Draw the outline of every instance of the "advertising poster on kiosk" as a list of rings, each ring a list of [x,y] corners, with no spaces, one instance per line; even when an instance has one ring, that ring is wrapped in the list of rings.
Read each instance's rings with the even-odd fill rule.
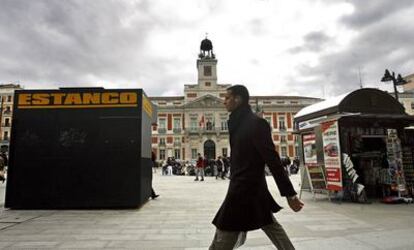
[[[324,160],[326,172],[327,188],[329,190],[338,191],[342,190],[342,180],[340,150],[339,138],[338,123],[337,121],[329,121],[321,124],[322,132],[323,144]]]
[[[313,133],[309,134],[303,135],[303,141],[304,163],[305,163],[306,175],[309,181],[309,186],[311,191],[314,195],[315,199],[315,191],[320,193],[326,191],[326,183],[322,164],[318,164],[317,158],[316,141],[316,135]],[[303,179],[302,182],[303,184]]]
[[[306,166],[315,165],[317,164],[316,142],[315,135],[315,134],[311,133],[313,134],[309,134],[303,135],[303,143],[304,161]]]

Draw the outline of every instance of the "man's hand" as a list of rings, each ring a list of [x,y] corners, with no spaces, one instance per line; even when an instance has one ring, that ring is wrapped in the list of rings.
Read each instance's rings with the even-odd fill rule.
[[[287,196],[287,200],[290,207],[293,211],[297,212],[301,210],[304,205],[304,203],[295,195],[296,196],[288,197]]]

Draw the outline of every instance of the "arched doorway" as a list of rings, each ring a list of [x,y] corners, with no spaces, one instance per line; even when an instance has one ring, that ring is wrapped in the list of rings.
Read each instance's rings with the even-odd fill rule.
[[[204,156],[208,159],[215,159],[216,157],[216,149],[214,141],[210,140],[207,140],[204,144]]]

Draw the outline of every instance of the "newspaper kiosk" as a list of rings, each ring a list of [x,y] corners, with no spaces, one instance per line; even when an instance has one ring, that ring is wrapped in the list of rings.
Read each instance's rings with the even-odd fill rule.
[[[358,90],[306,107],[296,114],[295,123],[298,129],[302,154],[303,169],[316,165],[324,167],[326,179],[326,190],[340,194],[346,199],[361,201],[366,201],[370,199],[409,201],[413,194],[414,175],[413,166],[413,152],[414,144],[407,134],[405,128],[414,123],[414,117],[405,113],[404,108],[400,103],[386,92],[367,88]],[[313,183],[311,179],[304,183],[305,188]]]
[[[17,90],[15,94],[8,178],[6,189],[5,207],[21,209],[116,208],[127,208],[138,207],[147,201],[151,193],[152,170],[151,153],[151,123],[155,110],[142,89],[65,88],[57,90]]]

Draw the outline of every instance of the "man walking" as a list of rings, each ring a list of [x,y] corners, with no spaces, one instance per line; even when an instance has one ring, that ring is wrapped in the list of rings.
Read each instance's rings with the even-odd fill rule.
[[[204,160],[200,153],[198,153],[198,158],[196,164],[196,177],[194,181],[198,181],[199,179],[199,174],[201,177],[201,181],[204,181]]]
[[[217,160],[216,161],[217,171],[216,176],[216,178],[217,180],[219,176],[221,179],[225,179],[224,176],[224,163],[221,156],[218,156]]]
[[[278,212],[281,208],[273,199],[267,187],[264,170],[265,163],[267,164],[282,196],[285,196],[291,209],[296,212],[302,210],[303,204],[297,197],[296,193],[286,173],[281,165],[280,158],[276,151],[272,140],[270,127],[267,121],[253,114],[249,105],[249,92],[243,85],[236,85],[227,89],[224,103],[226,108],[231,114],[228,123],[230,136],[231,158],[231,176],[228,191],[224,201],[212,222],[216,227],[216,232],[209,250],[216,250],[233,249],[243,244],[246,238],[246,232],[261,228],[278,249],[294,249],[293,245],[282,227],[274,218],[273,213]]]

